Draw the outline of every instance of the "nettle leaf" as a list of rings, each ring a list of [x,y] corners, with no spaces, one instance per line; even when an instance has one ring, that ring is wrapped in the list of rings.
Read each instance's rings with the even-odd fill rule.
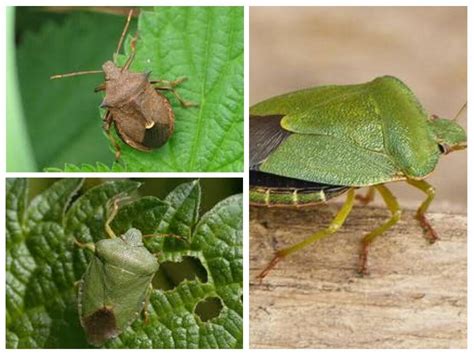
[[[243,321],[242,315],[242,195],[236,195],[226,198],[200,218],[199,211],[201,193],[198,180],[178,186],[163,200],[149,195],[121,205],[111,225],[117,235],[133,227],[140,229],[147,237],[145,243],[149,250],[157,255],[160,265],[149,301],[147,323],[141,316],[118,337],[105,343],[106,348],[242,348]],[[83,181],[77,179],[65,179],[59,181],[27,204],[27,185],[25,179],[8,179],[7,184],[7,298],[7,348],[89,348],[79,321],[75,283],[83,274],[91,258],[91,253],[74,245],[74,239],[80,242],[95,242],[105,237],[104,224],[110,212],[111,201],[128,195],[138,189],[139,183],[126,180],[108,182],[90,189],[76,197]],[[200,266],[183,271],[187,276],[177,276],[168,268],[177,266],[182,271],[181,263]],[[168,274],[166,283],[159,281]]]
[[[50,172],[122,172],[126,171],[124,166],[115,162],[112,164],[112,168],[98,161],[95,165],[89,164],[73,165],[75,164],[65,164],[64,169],[54,168],[48,168],[44,170]]]
[[[138,25],[139,37],[136,56],[131,70],[142,71],[151,71],[151,79],[173,80],[183,76],[189,79],[176,89],[184,99],[198,104],[198,107],[182,108],[172,94],[165,94],[171,101],[176,117],[174,134],[165,146],[151,153],[142,153],[122,144],[123,152],[123,160],[129,170],[144,171],[242,171],[243,167],[243,7],[160,7],[150,11],[143,11],[140,16]]]

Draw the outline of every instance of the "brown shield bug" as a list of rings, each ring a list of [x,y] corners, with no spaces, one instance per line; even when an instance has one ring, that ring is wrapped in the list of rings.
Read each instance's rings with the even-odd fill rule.
[[[172,92],[183,107],[195,106],[195,104],[183,100],[174,88],[187,79],[183,77],[173,81],[159,80],[148,80],[151,72],[143,73],[135,73],[128,70],[133,61],[135,54],[135,46],[137,39],[138,32],[131,41],[132,52],[122,67],[118,67],[112,60],[104,63],[101,70],[83,71],[51,76],[51,79],[56,79],[89,74],[104,73],[106,81],[97,87],[94,92],[105,91],[105,97],[100,107],[108,109],[103,119],[103,128],[114,148],[116,161],[120,158],[121,150],[110,130],[113,123],[119,136],[127,145],[141,151],[149,151],[160,147],[167,142],[173,132],[174,126],[174,113],[171,105],[167,98],[159,92],[163,90]],[[120,51],[134,11],[130,10],[115,53],[114,58]]]

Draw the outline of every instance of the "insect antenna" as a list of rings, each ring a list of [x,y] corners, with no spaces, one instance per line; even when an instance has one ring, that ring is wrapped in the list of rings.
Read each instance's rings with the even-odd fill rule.
[[[117,48],[114,54],[115,57],[119,52],[122,46],[124,39],[129,27],[133,13],[133,9],[132,8],[129,12],[124,29],[123,30],[117,46]]]
[[[51,80],[56,79],[58,79],[68,77],[78,76],[83,75],[94,74],[103,73],[103,71],[101,70],[91,70],[89,71],[83,71],[68,73],[64,74],[60,74],[54,75],[50,77]]]
[[[461,108],[458,112],[453,119],[453,121],[457,121],[461,115],[463,113],[464,113],[467,108],[467,101]]]
[[[50,77],[51,80],[56,79],[61,79],[61,78],[77,76],[83,75],[94,74],[103,73],[103,71],[101,70],[91,70],[89,71],[82,71],[63,74],[54,75]],[[124,39],[129,27],[133,13],[133,9],[131,9],[128,14],[125,26],[123,30],[115,52],[114,56],[116,56],[120,50],[122,46]]]

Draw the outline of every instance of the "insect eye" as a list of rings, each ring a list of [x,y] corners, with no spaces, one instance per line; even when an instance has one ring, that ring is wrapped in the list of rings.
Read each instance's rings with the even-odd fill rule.
[[[444,154],[448,154],[451,150],[449,146],[445,144],[438,144],[438,147],[441,153]]]

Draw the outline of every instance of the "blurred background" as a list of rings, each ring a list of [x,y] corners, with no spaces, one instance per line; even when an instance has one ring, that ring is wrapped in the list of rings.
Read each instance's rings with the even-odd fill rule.
[[[265,99],[280,94],[309,87],[332,84],[351,84],[367,82],[378,76],[389,74],[398,77],[410,87],[428,112],[447,118],[453,118],[467,99],[467,7],[250,7],[250,105]],[[467,150],[442,157],[435,171],[427,180],[437,188],[437,196],[429,211],[467,213]],[[399,198],[402,208],[416,208],[424,198],[422,193],[405,184],[395,183],[388,185]],[[467,116],[465,112],[460,118],[461,125],[467,127]]]
[[[94,92],[94,88],[103,82],[103,74],[88,75],[52,81],[48,78],[52,75],[85,70],[100,70],[103,63],[112,58],[125,23],[128,8],[93,7],[7,7],[7,171],[41,171],[50,167],[63,168],[65,163],[79,164],[84,163],[94,164],[98,161],[111,165],[113,161],[113,155],[102,130],[101,114],[99,107],[103,95]],[[133,18],[130,30],[132,34],[136,27],[136,20]]]

